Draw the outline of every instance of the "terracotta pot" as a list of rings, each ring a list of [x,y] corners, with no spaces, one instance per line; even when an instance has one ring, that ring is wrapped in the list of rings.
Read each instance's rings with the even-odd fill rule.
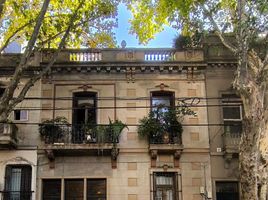
[[[166,131],[165,133],[163,133],[162,139],[164,144],[168,144],[170,140],[169,135]]]

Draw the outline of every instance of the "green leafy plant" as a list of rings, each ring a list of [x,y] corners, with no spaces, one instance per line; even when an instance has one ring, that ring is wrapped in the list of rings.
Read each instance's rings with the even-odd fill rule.
[[[128,129],[127,125],[122,122],[123,121],[116,119],[113,123],[112,121],[109,117],[109,124],[106,130],[107,130],[107,131],[109,135],[109,137],[111,137],[113,144],[116,144],[117,143],[120,136],[124,128],[127,128]]]
[[[157,108],[150,111],[149,114],[140,120],[140,124],[138,127],[138,133],[140,138],[148,137],[147,138],[151,141],[149,142],[158,143],[162,143],[164,138],[164,137],[168,137],[168,142],[179,143],[181,143],[181,135],[183,131],[183,128],[181,122],[182,122],[185,115],[195,115],[195,113],[186,106],[185,105],[181,105],[176,108],[166,108],[162,105],[159,105]]]
[[[159,118],[155,116],[158,116],[158,111],[152,110],[151,110],[148,115],[143,118],[139,120],[140,125],[138,127],[138,134],[140,138],[148,137],[151,136],[156,137],[163,133],[164,132],[164,128],[161,123]]]
[[[68,128],[69,124],[66,118],[64,117],[59,116],[54,119],[48,120],[45,121],[40,124],[39,125],[39,132],[41,136],[41,138],[46,142],[44,143],[49,143],[60,142],[63,138],[66,133],[68,133]]]

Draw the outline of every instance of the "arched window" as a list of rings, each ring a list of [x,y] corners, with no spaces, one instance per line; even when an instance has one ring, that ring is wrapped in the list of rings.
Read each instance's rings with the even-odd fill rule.
[[[31,198],[32,193],[31,188],[32,170],[31,166],[27,165],[8,165],[6,166],[5,177],[5,183],[4,198],[2,199],[6,200],[15,199],[30,200]]]

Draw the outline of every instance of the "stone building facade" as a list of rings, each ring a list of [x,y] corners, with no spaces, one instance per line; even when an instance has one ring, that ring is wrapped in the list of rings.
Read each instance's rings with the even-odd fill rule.
[[[180,51],[172,49],[95,49],[76,50],[72,49],[63,50],[49,73],[30,90],[26,98],[14,111],[11,118],[18,128],[16,132],[12,124],[1,124],[0,133],[0,191],[3,199],[58,199],[144,200],[176,200],[229,199],[238,200],[239,187],[237,165],[237,142],[239,135],[241,116],[237,116],[237,110],[242,115],[241,103],[230,88],[236,60],[224,49],[207,41],[203,48]],[[176,106],[178,102],[182,102],[190,107],[197,115],[184,117],[182,138],[179,142],[174,140],[153,142],[145,138],[140,138],[137,133],[138,121],[148,114],[154,104],[159,102],[171,106]],[[99,127],[104,126],[117,119],[128,125],[123,131],[116,144],[109,139],[99,141],[97,133],[86,132],[84,124],[89,122]],[[51,137],[47,140],[40,136],[38,124],[59,117],[64,117],[68,121],[57,125],[65,132],[61,134],[55,133],[55,127],[50,129]],[[0,79],[3,89],[15,65],[15,60],[19,55],[6,54],[2,56]],[[46,65],[53,53],[50,49],[35,54],[31,62],[31,67],[25,76],[30,76]]]

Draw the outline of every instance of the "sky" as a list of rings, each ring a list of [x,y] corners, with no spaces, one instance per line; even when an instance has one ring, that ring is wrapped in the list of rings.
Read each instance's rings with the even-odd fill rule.
[[[115,32],[118,45],[121,46],[122,39],[123,40],[125,40],[127,44],[126,48],[136,47],[141,48],[161,48],[168,47],[168,48],[172,47],[172,44],[173,40],[177,34],[177,31],[174,29],[169,27],[165,27],[164,31],[156,35],[155,39],[151,40],[146,46],[142,45],[139,44],[138,40],[135,35],[128,34],[130,26],[128,21],[132,16],[133,15],[129,12],[124,4],[120,4],[119,6],[118,13],[118,28],[115,29]]]

